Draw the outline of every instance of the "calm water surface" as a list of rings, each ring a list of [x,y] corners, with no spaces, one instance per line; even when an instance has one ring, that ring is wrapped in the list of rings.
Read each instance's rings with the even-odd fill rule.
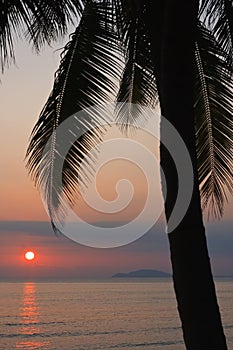
[[[13,349],[76,350],[109,350],[113,349],[122,350],[132,349],[139,350],[146,349],[151,350],[184,350],[179,320],[177,312],[175,299],[171,281],[166,279],[128,280],[120,280],[96,281],[68,283],[0,283],[0,349],[9,350]],[[233,279],[218,279],[216,283],[225,331],[227,337],[229,350],[233,350]]]

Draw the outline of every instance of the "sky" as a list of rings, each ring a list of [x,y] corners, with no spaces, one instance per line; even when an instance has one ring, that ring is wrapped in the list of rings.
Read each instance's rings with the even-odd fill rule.
[[[0,280],[17,279],[58,279],[82,277],[108,277],[117,272],[125,272],[142,268],[151,268],[171,272],[168,243],[164,228],[163,220],[159,220],[156,226],[151,228],[148,233],[136,241],[122,247],[106,249],[92,248],[79,244],[65,237],[55,235],[52,229],[39,192],[35,187],[25,168],[25,154],[31,131],[45,102],[52,88],[54,74],[58,66],[59,60],[59,49],[63,45],[62,40],[51,48],[47,47],[37,56],[25,42],[19,42],[16,49],[17,65],[13,65],[7,69],[1,79],[0,92],[0,112],[1,122],[0,135],[1,151],[0,162],[1,166],[0,185],[1,190],[0,213]],[[116,196],[114,184],[121,176],[123,169],[136,185],[140,182],[140,187],[136,190],[134,200],[120,216],[115,218],[113,213],[101,216],[93,215],[85,205],[81,203],[83,216],[91,218],[104,226],[109,219],[124,222],[133,218],[139,211],[145,200],[145,188],[146,184],[140,171],[131,164],[123,162],[119,165],[117,159],[110,166],[106,166],[105,173],[100,179],[105,185],[100,187],[105,200],[114,200]],[[232,216],[233,202],[231,198],[225,210],[224,216],[220,222],[210,222],[206,224],[208,241],[213,270],[215,275],[233,275],[233,251]],[[25,262],[24,253],[28,250],[34,250],[37,256],[33,262]],[[154,190],[159,195],[159,180]],[[143,143],[150,142],[146,136]],[[138,135],[139,139],[143,139],[143,135]]]

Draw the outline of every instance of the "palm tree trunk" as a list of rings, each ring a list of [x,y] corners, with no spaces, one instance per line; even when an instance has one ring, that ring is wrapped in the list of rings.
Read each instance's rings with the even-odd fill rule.
[[[177,228],[169,233],[169,239],[174,285],[186,348],[190,350],[226,350],[227,347],[220,316],[208,253],[201,209],[196,160],[193,100],[193,92],[195,72],[194,49],[196,21],[198,8],[198,0],[160,0],[160,13],[154,13],[151,4],[147,3],[146,18],[148,29],[152,42],[152,49],[155,61],[157,82],[159,92],[161,111],[163,116],[173,124],[183,139],[190,154],[194,171],[194,188],[191,202],[185,216]],[[167,194],[165,201],[165,214],[168,221],[172,212],[177,195],[178,187],[178,180],[175,166],[170,156],[162,144],[163,134],[167,132],[161,122],[161,165],[166,178]]]

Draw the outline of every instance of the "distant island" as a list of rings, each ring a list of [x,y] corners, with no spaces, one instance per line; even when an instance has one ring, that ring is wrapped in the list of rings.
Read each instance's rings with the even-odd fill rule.
[[[159,278],[164,277],[170,277],[172,276],[168,273],[163,272],[161,271],[150,269],[143,269],[139,270],[133,271],[126,273],[117,273],[112,276],[114,278],[129,278],[134,277],[143,278],[145,277],[150,278],[155,277]]]

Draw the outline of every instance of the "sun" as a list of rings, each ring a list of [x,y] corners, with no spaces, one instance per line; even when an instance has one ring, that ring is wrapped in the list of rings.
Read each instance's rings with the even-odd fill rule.
[[[35,253],[32,251],[27,251],[24,256],[26,257],[24,258],[28,261],[30,261],[34,260],[35,256]]]

